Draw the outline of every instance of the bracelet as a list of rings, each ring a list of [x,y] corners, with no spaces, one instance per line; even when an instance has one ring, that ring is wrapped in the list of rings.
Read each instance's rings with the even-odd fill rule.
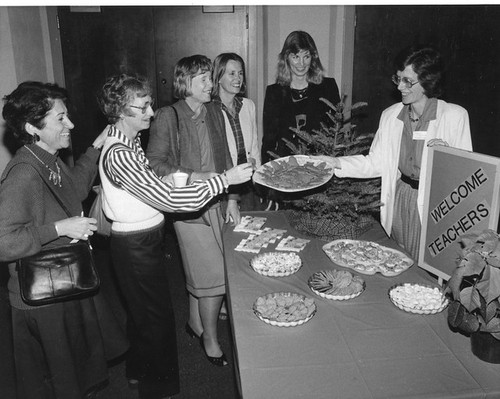
[[[59,238],[60,234],[59,236],[59,231],[57,226],[54,222],[55,229],[58,236]]]
[[[223,183],[225,189],[226,191],[229,185],[229,181],[228,178],[226,174],[226,171],[224,171],[221,175]]]

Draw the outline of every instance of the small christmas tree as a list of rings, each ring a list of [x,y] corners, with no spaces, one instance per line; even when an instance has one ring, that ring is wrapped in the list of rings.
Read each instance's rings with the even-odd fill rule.
[[[291,221],[299,230],[324,239],[356,238],[370,227],[380,208],[380,178],[370,179],[338,178],[334,176],[329,182],[316,190],[312,193],[301,198],[283,201],[286,208],[291,210]],[[329,124],[321,123],[321,129],[309,133],[295,128],[291,128],[300,139],[298,145],[283,139],[294,154],[311,155],[328,155],[336,157],[350,155],[367,154],[375,134],[356,134],[352,117],[346,118],[345,99],[336,105],[323,98],[319,99],[327,104],[330,109],[327,113]],[[367,103],[359,102],[351,107],[350,111],[353,112],[367,105]]]

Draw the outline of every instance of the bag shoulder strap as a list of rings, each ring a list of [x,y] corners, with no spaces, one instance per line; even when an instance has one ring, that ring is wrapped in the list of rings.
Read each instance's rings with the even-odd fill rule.
[[[176,120],[176,125],[177,129],[176,132],[177,150],[177,158],[179,165],[180,163],[180,155],[181,157],[180,147],[179,120],[178,112],[174,106],[170,106],[174,112]]]
[[[40,172],[36,167],[35,170],[39,173],[42,180],[46,185],[49,189],[57,201],[69,217],[73,217],[71,213],[64,204],[59,197],[51,185],[45,180]]]

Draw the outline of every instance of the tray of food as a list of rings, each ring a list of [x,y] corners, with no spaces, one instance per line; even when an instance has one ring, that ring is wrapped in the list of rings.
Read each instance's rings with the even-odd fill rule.
[[[427,284],[404,283],[395,285],[388,290],[389,297],[393,304],[400,309],[407,312],[421,314],[434,314],[443,311],[447,306],[449,302],[447,298],[440,287]]]
[[[300,256],[293,252],[269,252],[258,255],[251,259],[250,264],[253,270],[262,275],[272,277],[284,277],[296,273],[302,265],[302,262]]]
[[[316,294],[324,298],[334,300],[345,300],[352,299],[360,295],[365,290],[365,283],[362,278],[353,274],[346,270],[324,270],[314,273],[308,280],[308,284],[311,290]]]
[[[374,242],[369,241],[345,239],[339,239],[324,245],[323,250],[332,261],[341,266],[353,269],[357,272],[368,275],[372,275],[376,273],[380,273],[385,276],[392,277],[400,274],[408,269],[413,265],[414,261],[402,252],[392,248],[386,247]]]
[[[313,317],[316,312],[316,306],[313,299],[300,294],[289,292],[278,292],[265,295],[260,297],[254,302],[253,309],[256,316],[265,323],[275,326],[282,327],[293,327],[301,325],[307,322]]]
[[[326,183],[333,177],[334,171],[333,167],[325,162],[306,155],[293,155],[270,161],[263,165],[255,171],[253,178],[254,182],[279,191],[288,192],[298,192],[312,189],[320,186]]]

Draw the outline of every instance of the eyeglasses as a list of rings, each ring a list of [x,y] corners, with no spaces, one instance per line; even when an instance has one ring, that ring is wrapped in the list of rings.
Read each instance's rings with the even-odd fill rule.
[[[145,114],[149,107],[153,107],[155,100],[153,99],[149,102],[148,102],[142,107],[131,105],[129,105],[129,107],[141,110],[141,113],[144,114]]]
[[[397,75],[392,75],[392,81],[397,87],[402,82],[405,86],[406,88],[410,88],[419,83],[419,81],[413,82],[408,78],[406,77],[402,77],[402,78]]]

